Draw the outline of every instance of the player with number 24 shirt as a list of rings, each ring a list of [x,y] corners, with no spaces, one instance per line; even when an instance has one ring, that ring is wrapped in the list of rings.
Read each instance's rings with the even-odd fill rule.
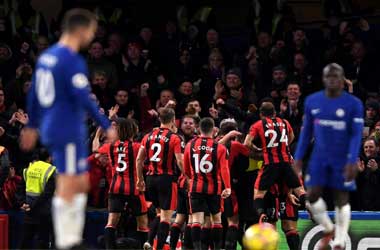
[[[258,174],[255,184],[254,197],[256,210],[260,218],[260,222],[263,222],[269,218],[265,215],[264,202],[264,196],[271,186],[277,183],[281,183],[283,181],[296,192],[300,199],[301,204],[304,204],[305,196],[304,191],[301,187],[301,184],[295,172],[292,168],[291,163],[292,157],[289,148],[289,144],[293,141],[294,137],[293,131],[290,125],[287,121],[276,116],[274,105],[269,102],[265,102],[261,105],[260,110],[261,120],[252,125],[250,131],[245,140],[245,145],[251,148],[258,149],[258,147],[254,145],[252,141],[258,138],[260,139],[263,153],[264,163]]]

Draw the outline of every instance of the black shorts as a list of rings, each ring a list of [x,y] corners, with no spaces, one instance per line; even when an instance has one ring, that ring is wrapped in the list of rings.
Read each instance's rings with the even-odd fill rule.
[[[139,216],[147,213],[147,205],[145,199],[144,194],[136,195],[129,195],[113,194],[109,194],[108,211],[111,213],[120,213],[125,211],[125,206],[127,202],[128,207],[132,210],[132,214],[135,216]]]
[[[231,194],[228,198],[224,199],[222,199],[222,209],[224,216],[228,218],[238,214],[239,210],[237,197],[235,191],[232,190]]]
[[[187,190],[183,188],[179,188],[178,191],[177,207],[176,212],[179,214],[183,214],[188,215],[189,213],[189,196]]]
[[[273,164],[265,165],[259,170],[258,176],[255,182],[255,189],[260,190],[267,190],[276,183],[280,183],[284,182],[290,188],[296,188],[302,185],[301,184],[297,176],[290,163],[281,163],[277,164]]]
[[[195,213],[200,212],[209,213],[213,215],[217,214],[217,213],[221,212],[221,196],[219,195],[213,195],[197,193],[191,193],[190,196],[190,203],[191,213]]]
[[[166,175],[154,175],[146,177],[146,192],[147,200],[152,202],[156,208],[159,208],[163,210],[175,210],[177,207],[177,196],[178,186],[176,178],[174,176]]]

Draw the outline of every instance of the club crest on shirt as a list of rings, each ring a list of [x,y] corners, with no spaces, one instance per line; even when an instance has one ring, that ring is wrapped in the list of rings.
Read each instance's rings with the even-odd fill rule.
[[[341,118],[342,117],[345,115],[345,111],[342,109],[340,108],[336,110],[336,115]]]

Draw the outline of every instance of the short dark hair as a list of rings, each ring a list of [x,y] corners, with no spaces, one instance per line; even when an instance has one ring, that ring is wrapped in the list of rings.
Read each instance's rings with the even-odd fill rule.
[[[196,123],[195,117],[193,115],[187,114],[183,116],[181,120],[181,123],[183,123],[183,121],[187,118],[193,119],[194,123]]]
[[[298,82],[292,81],[287,84],[287,88],[291,85],[297,85],[301,90],[301,86]]]
[[[134,138],[138,132],[138,127],[136,123],[133,119],[125,118],[118,118],[117,120],[116,118],[117,130],[119,139],[122,141],[128,140]]]
[[[96,76],[95,75],[99,76],[103,76],[104,78],[108,79],[107,74],[105,71],[101,70],[97,70],[93,72],[92,77]]]
[[[274,103],[274,102],[273,98],[269,97],[265,97],[261,99],[259,103],[260,105],[260,106],[265,102],[267,102]]]
[[[122,91],[127,93],[129,96],[129,91],[125,88],[118,88],[115,93],[116,96],[118,93],[118,92]]]
[[[225,119],[225,120],[221,122],[219,133],[221,135],[225,135],[231,131],[236,130],[238,130],[238,126],[236,122],[232,119],[228,119],[232,121],[229,121]]]
[[[175,111],[171,108],[163,108],[159,109],[159,119],[162,124],[168,124],[173,121],[173,120],[175,117]]]
[[[63,18],[62,24],[62,28],[63,32],[71,32],[75,31],[78,27],[88,27],[90,26],[92,22],[96,22],[98,20],[97,19],[96,15],[92,12],[86,9],[80,8],[75,8],[66,12]]]
[[[205,117],[207,118],[202,118],[199,124],[200,129],[201,133],[205,134],[209,134],[213,131],[215,124],[213,119],[209,117]]]
[[[34,160],[45,161],[45,162],[49,160],[50,155],[47,149],[43,147],[41,148],[36,149],[32,157],[33,157]]]
[[[264,102],[264,104],[263,102],[260,108],[260,112],[263,116],[270,117],[274,115],[275,113],[275,108],[273,104],[273,103],[268,102]]]

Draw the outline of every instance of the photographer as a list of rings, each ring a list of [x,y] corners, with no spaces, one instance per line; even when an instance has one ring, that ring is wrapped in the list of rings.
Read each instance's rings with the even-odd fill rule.
[[[380,187],[380,177],[379,162],[380,164],[379,148],[374,138],[369,138],[364,141],[363,148],[364,154],[360,159],[358,168],[359,172],[356,180],[358,189],[358,197],[361,210],[370,211],[378,211],[380,208],[380,198],[378,194],[378,191]]]

